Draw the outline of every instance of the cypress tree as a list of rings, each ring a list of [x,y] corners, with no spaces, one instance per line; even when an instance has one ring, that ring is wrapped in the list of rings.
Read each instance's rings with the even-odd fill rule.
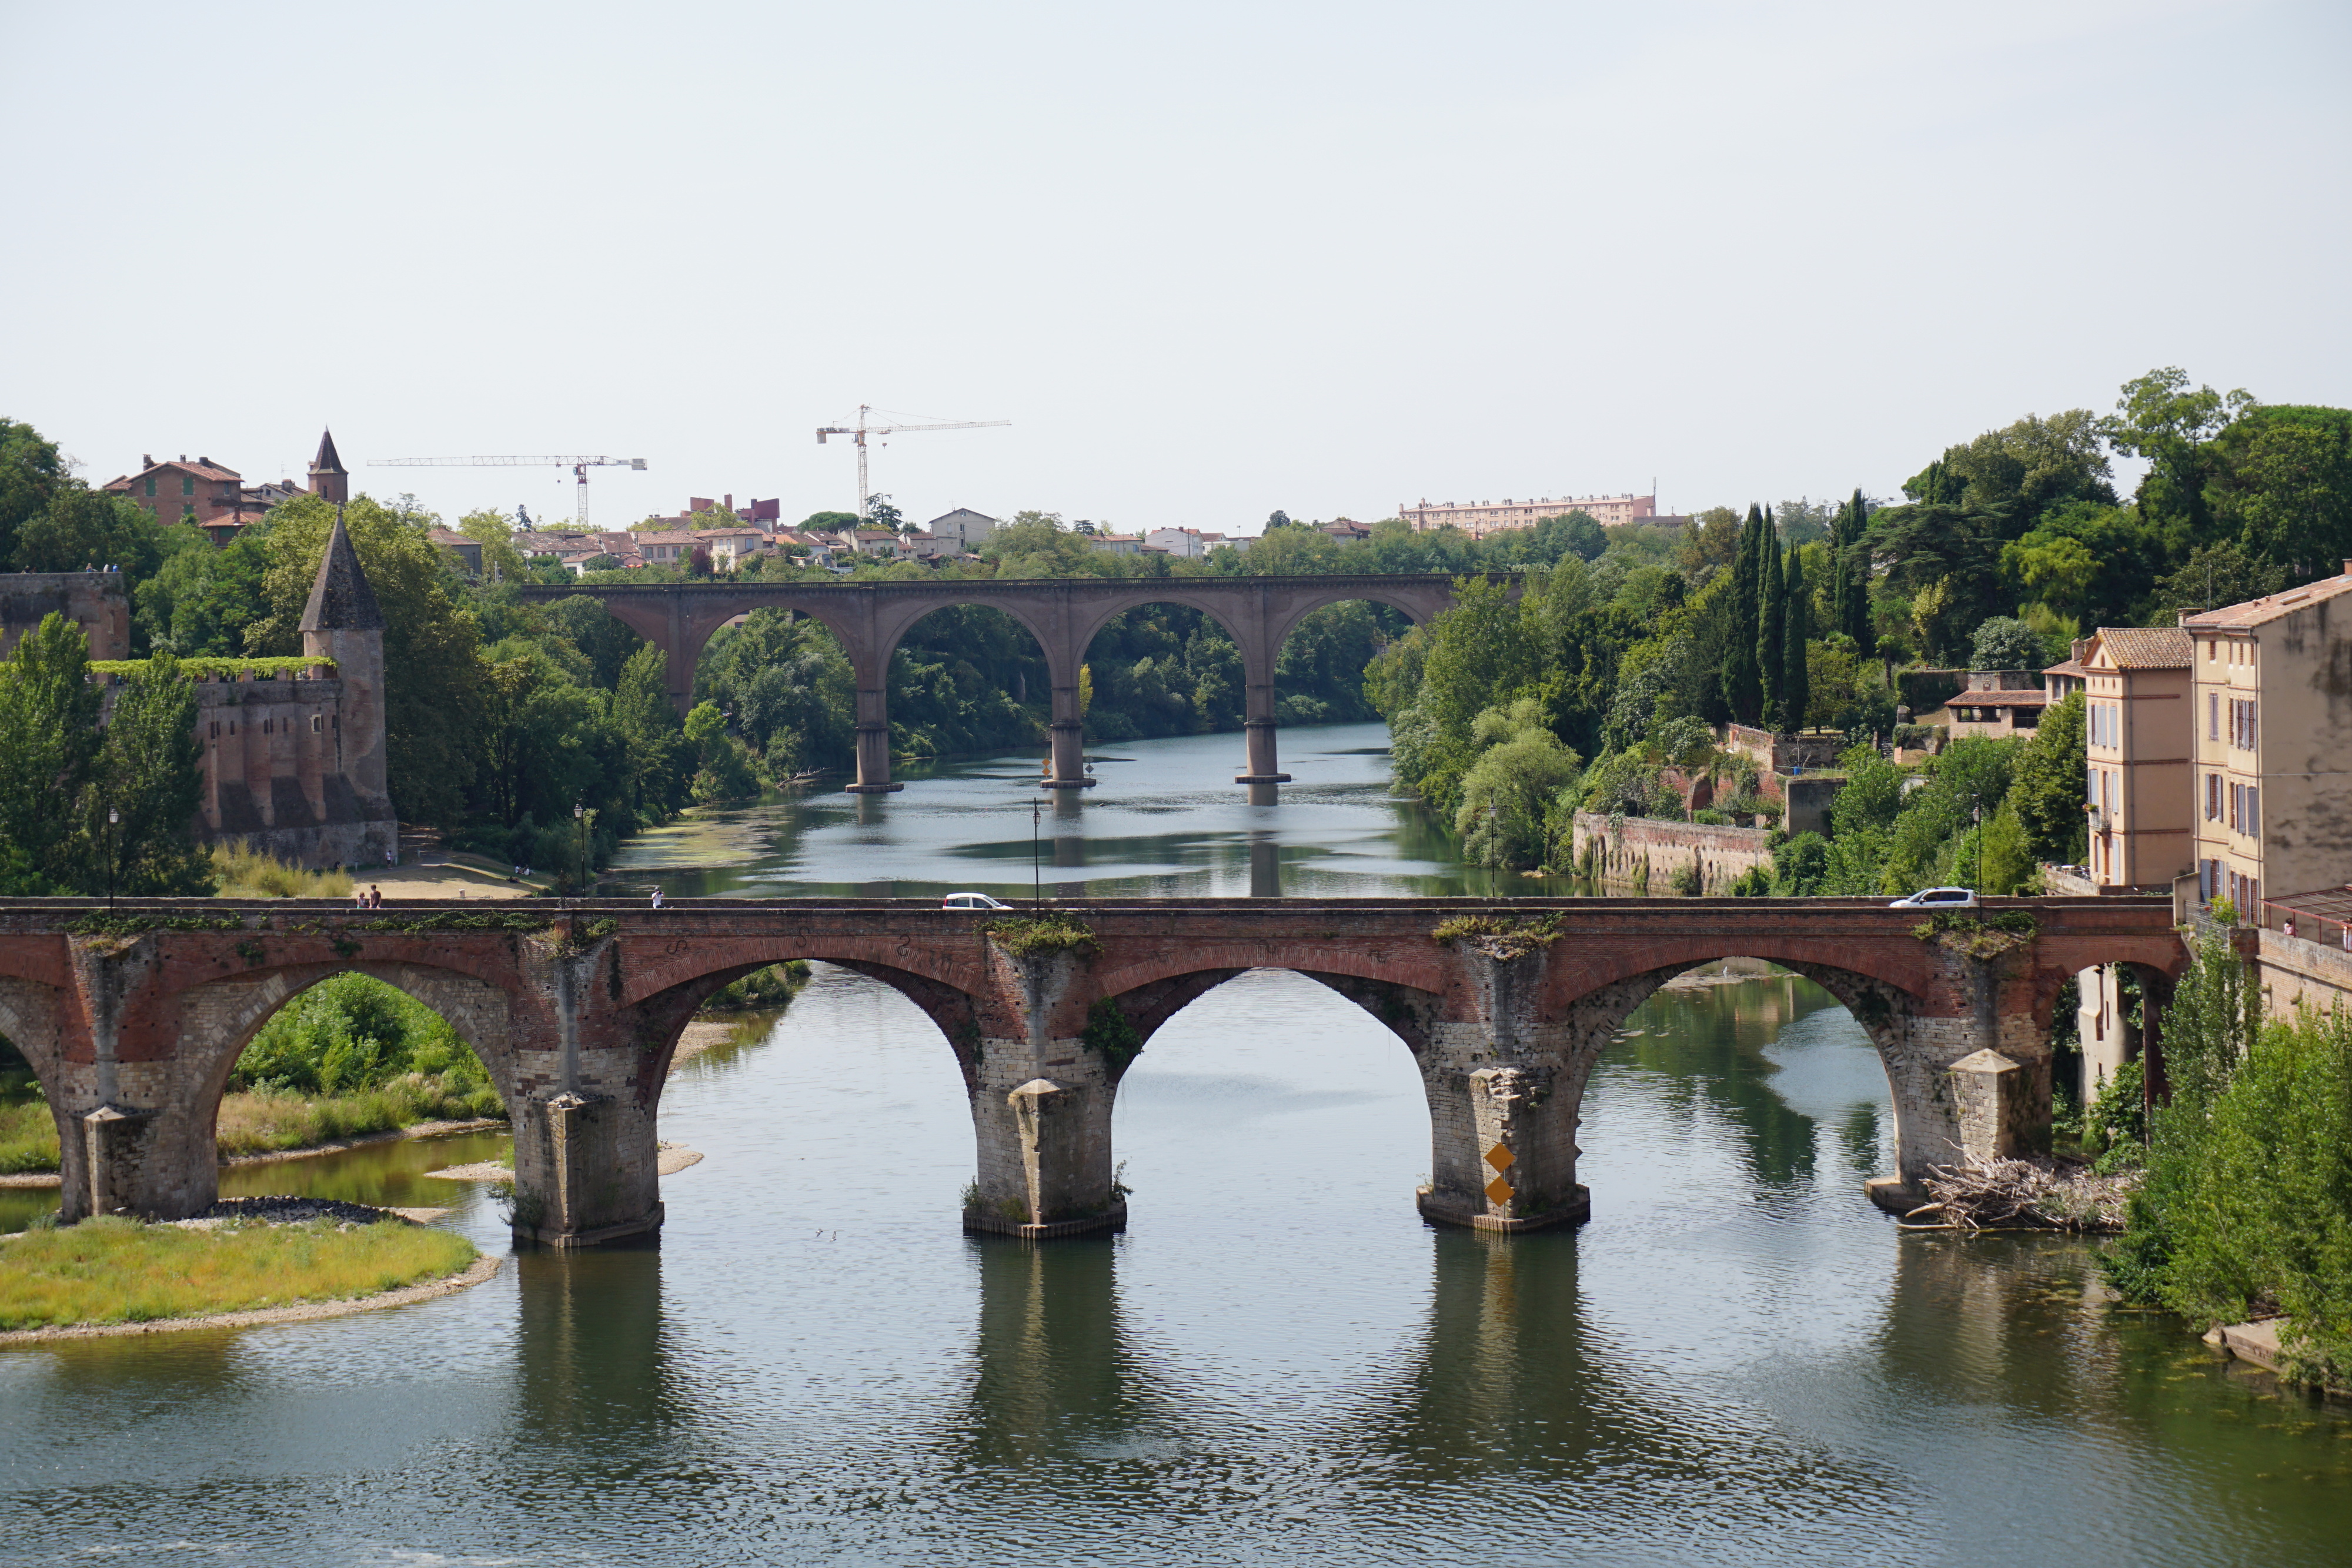
[[[1733,568],[1731,624],[1722,674],[1725,697],[1735,722],[1755,724],[1760,711],[1761,695],[1757,661],[1757,642],[1760,553],[1757,546],[1764,529],[1761,510],[1752,503]]]
[[[1781,706],[1784,727],[1792,732],[1802,731],[1810,704],[1810,687],[1806,652],[1811,631],[1810,595],[1800,553],[1793,546],[1789,552],[1786,574],[1786,617],[1784,639],[1786,668]]]
[[[1838,606],[1838,628],[1854,640],[1861,653],[1867,657],[1874,652],[1874,632],[1873,628],[1869,591],[1871,578],[1869,551],[1864,540],[1867,517],[1866,507],[1859,488],[1854,489],[1847,509],[1847,547],[1843,554],[1844,592]]]
[[[1787,727],[1782,706],[1786,674],[1785,636],[1787,612],[1786,583],[1782,556],[1768,509],[1762,543],[1762,579],[1759,594],[1758,663],[1766,727],[1777,731]]]

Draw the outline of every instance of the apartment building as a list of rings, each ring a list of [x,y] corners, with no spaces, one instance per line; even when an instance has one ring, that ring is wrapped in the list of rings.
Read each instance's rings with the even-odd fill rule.
[[[1488,501],[1433,504],[1424,499],[1417,505],[1400,502],[1397,514],[1419,532],[1452,526],[1479,538],[1503,529],[1530,528],[1546,518],[1581,510],[1603,526],[1665,521],[1657,516],[1655,496],[1627,495],[1578,497],[1505,498],[1499,503]]]
[[[1204,559],[1218,546],[1230,546],[1238,549],[1247,549],[1249,538],[1230,538],[1222,533],[1183,527],[1167,527],[1147,530],[1142,537],[1148,546],[1180,559]]]
[[[2076,646],[2084,695],[2090,873],[2102,888],[2168,888],[2174,878],[2190,870],[2195,860],[2190,722],[2190,637],[2177,628],[2102,628]]]
[[[2343,575],[2255,601],[2182,617],[2182,628],[2191,643],[2195,861],[2202,898],[2230,898],[2244,920],[2255,920],[2263,900],[2352,883],[2352,560]]]

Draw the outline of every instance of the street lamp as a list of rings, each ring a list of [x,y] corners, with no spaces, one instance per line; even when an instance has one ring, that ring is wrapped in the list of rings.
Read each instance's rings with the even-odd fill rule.
[[[1040,862],[1040,836],[1042,800],[1034,797],[1031,802],[1033,821],[1033,911],[1042,904],[1042,891]]]
[[[109,912],[112,912],[114,905],[115,887],[115,830],[120,821],[119,811],[110,807],[107,814],[108,829],[107,869]]]
[[[575,873],[573,881],[573,890],[575,900],[583,896],[585,869],[585,834],[584,804],[576,802],[574,810],[575,826]]]

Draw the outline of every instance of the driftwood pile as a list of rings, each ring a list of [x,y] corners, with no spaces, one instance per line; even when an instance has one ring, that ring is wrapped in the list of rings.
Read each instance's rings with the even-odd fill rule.
[[[1969,1231],[2031,1229],[2083,1233],[2116,1233],[2124,1229],[2126,1203],[2137,1176],[2095,1176],[2087,1166],[2041,1157],[2030,1159],[1969,1160],[1952,1166],[1932,1166],[1925,1185],[1931,1200],[1904,1217],[1907,1228]]]

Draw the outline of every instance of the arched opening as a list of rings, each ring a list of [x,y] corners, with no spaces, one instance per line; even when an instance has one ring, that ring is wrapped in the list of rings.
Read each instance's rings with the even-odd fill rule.
[[[1053,682],[1044,650],[1027,624],[1003,610],[982,603],[941,604],[908,625],[891,652],[887,682],[891,752],[899,762],[1040,747],[1045,744]]]
[[[705,645],[694,674],[694,702],[713,704],[726,718],[724,735],[739,744],[757,784],[784,784],[802,775],[848,769],[856,765],[857,675],[838,638],[817,618],[793,610],[762,607],[719,628]]]
[[[1381,716],[1365,691],[1365,672],[1381,652],[1412,628],[1413,618],[1397,606],[1370,598],[1328,602],[1300,615],[1283,633],[1276,663],[1276,719],[1285,730],[1323,725],[1372,722]]]
[[[1408,1217],[1407,1197],[1430,1169],[1431,1121],[1411,1036],[1416,1030],[1407,989],[1281,968],[1207,971],[1156,983],[1163,994],[1149,1002],[1136,991],[1118,999],[1145,1015],[1165,1011],[1119,1079],[1113,1124],[1113,1148],[1155,1237],[1212,1236],[1234,1217],[1273,1209],[1299,1250],[1282,1273],[1310,1293],[1325,1237],[1360,1239],[1339,1217],[1349,1212]],[[1252,1312],[1278,1311],[1284,1289],[1253,1274],[1247,1283]],[[1418,1227],[1399,1223],[1397,1232],[1411,1237]]]
[[[0,1007],[0,1177],[16,1178],[0,1185],[0,1235],[21,1230],[37,1217],[56,1210],[58,1196],[55,1187],[29,1183],[59,1168],[63,1145],[47,1087],[29,1053],[17,1044],[9,1030],[30,1033],[18,1009]]]
[[[1816,1193],[1850,1206],[1866,1183],[1895,1168],[1893,1087],[1888,1061],[1863,1019],[1818,978],[1759,960],[1735,957],[1683,967],[1627,1012],[1599,1050],[1584,1092],[1581,1179],[1599,1189],[1596,1214],[1640,1189],[1708,1195],[1717,1204],[1725,1191],[1744,1191],[1769,1210],[1784,1213]]]
[[[325,1197],[415,1211],[475,1209],[488,1200],[482,1186],[427,1176],[439,1168],[510,1165],[509,1097],[516,1084],[504,1038],[505,998],[484,981],[418,966],[387,965],[349,969],[278,973],[218,998],[191,998],[192,1007],[226,1006],[240,1027],[220,1033],[226,1049],[205,1064],[194,1107],[197,1125],[209,1131],[221,1198],[263,1196]],[[301,1153],[348,1143],[329,1155]]]
[[[1239,732],[1244,721],[1246,675],[1242,648],[1229,629],[1208,611],[1174,600],[1156,600],[1126,607],[1102,622],[1083,650],[1084,716],[1087,742],[1108,744],[1187,735]]]

